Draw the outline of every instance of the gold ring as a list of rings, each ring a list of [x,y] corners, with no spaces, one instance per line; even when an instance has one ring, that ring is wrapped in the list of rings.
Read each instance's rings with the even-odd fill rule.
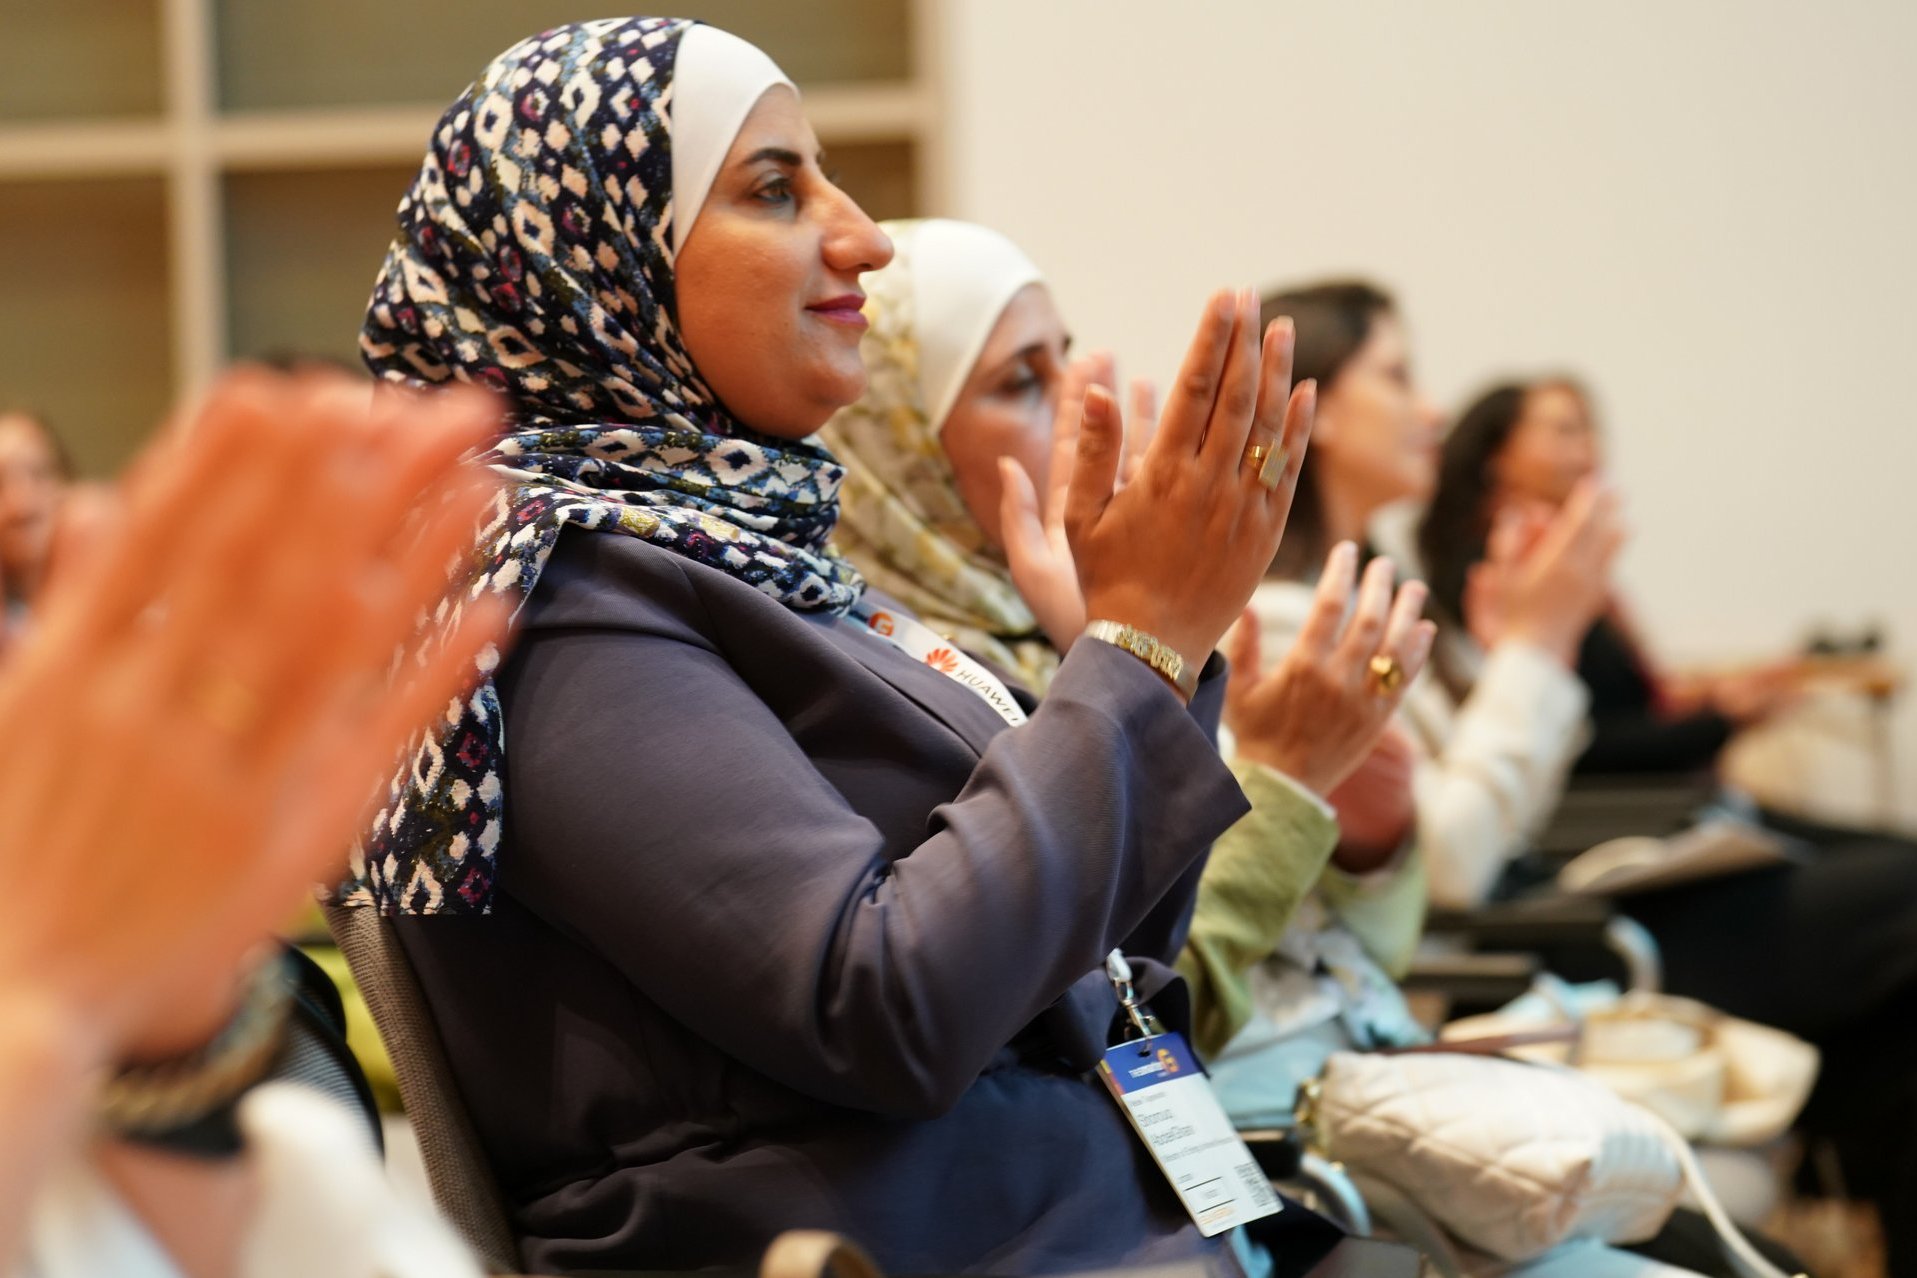
[[[1397,659],[1387,654],[1379,653],[1371,658],[1368,669],[1380,694],[1388,695],[1396,691],[1404,680],[1404,669]]]
[[[1281,447],[1266,460],[1258,475],[1260,483],[1268,490],[1274,490],[1282,483],[1288,468],[1289,450]]]
[[[258,717],[259,703],[257,696],[242,682],[229,676],[209,676],[199,682],[192,695],[193,707],[207,723],[231,737],[238,738],[250,730]]]
[[[1262,475],[1262,468],[1266,459],[1271,453],[1270,445],[1259,443],[1252,443],[1246,449],[1244,455],[1244,464],[1256,474]]]

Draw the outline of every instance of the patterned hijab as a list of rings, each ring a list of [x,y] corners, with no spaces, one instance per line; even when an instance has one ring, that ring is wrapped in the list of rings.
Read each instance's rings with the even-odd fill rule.
[[[511,424],[485,459],[510,482],[494,519],[481,532],[466,598],[492,591],[524,604],[565,526],[635,537],[727,573],[798,611],[839,615],[855,603],[864,585],[853,567],[825,547],[837,517],[841,470],[820,447],[759,436],[729,417],[695,369],[676,328],[674,253],[685,232],[675,224],[675,174],[685,186],[688,225],[752,103],[783,75],[745,42],[682,20],[630,17],[561,26],[507,49],[442,116],[416,180],[398,207],[399,231],[376,281],[360,344],[367,365],[382,380],[431,384],[461,381],[496,387],[510,399]],[[493,897],[502,814],[503,726],[489,666],[474,691],[418,746],[361,846],[340,901],[393,913],[487,913]],[[707,84],[674,84],[681,59],[701,76],[730,77],[733,98]],[[701,154],[674,153],[676,111]]]
[[[1002,311],[1020,289],[1043,278],[1023,253],[998,233],[973,224],[937,219],[883,223],[895,247],[891,265],[862,279],[870,324],[862,346],[869,386],[861,400],[836,414],[819,436],[845,469],[835,544],[874,586],[901,600],[937,631],[1043,691],[1060,662],[1011,580],[1009,569],[963,501],[939,432]]]

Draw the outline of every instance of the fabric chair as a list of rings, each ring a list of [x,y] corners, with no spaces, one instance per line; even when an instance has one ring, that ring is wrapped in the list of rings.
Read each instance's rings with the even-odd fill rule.
[[[494,1274],[518,1273],[520,1266],[518,1248],[502,1195],[456,1087],[447,1057],[421,990],[387,918],[372,909],[325,908],[326,922],[365,998],[394,1063],[400,1094],[418,1137],[434,1202]]]

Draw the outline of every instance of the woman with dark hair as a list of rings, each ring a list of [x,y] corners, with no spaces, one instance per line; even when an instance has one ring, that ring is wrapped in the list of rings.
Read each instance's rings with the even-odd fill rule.
[[[1917,948],[1917,849],[1904,840],[1790,821],[1784,831],[1816,843],[1816,858],[1800,864],[1760,870],[1628,898],[1628,912],[1657,937],[1669,988],[1738,1015],[1784,1028],[1815,1043],[1823,1053],[1822,1074],[1802,1121],[1806,1129],[1833,1136],[1844,1155],[1848,1185],[1878,1203],[1890,1244],[1892,1274],[1917,1274]],[[1444,444],[1440,479],[1418,533],[1448,651],[1470,650],[1473,591],[1503,530],[1591,482],[1597,462],[1587,400],[1573,382],[1554,378],[1495,387],[1471,403]],[[1594,619],[1580,640],[1579,674],[1590,686],[1596,735],[1607,761],[1642,747],[1654,761],[1707,764],[1728,733],[1725,715],[1710,711],[1665,719],[1653,711],[1653,682],[1638,665],[1637,648],[1613,614]],[[1634,689],[1619,706],[1619,686]]]
[[[1481,901],[1555,803],[1559,785],[1578,747],[1587,698],[1571,671],[1578,640],[1608,594],[1608,569],[1622,535],[1613,498],[1598,487],[1586,487],[1550,525],[1510,530],[1477,587],[1474,616],[1486,654],[1470,695],[1456,701],[1430,676],[1414,684],[1400,713],[1413,776],[1416,842],[1425,863],[1433,901],[1450,906]],[[1290,317],[1296,324],[1298,369],[1319,383],[1319,412],[1311,460],[1302,473],[1289,532],[1252,605],[1263,630],[1279,637],[1274,657],[1298,631],[1324,549],[1340,541],[1369,543],[1373,517],[1387,506],[1429,498],[1436,476],[1439,416],[1413,384],[1407,335],[1390,296],[1369,283],[1344,281],[1273,294],[1264,301],[1263,318]],[[1373,836],[1403,838],[1409,831],[1402,826]]]
[[[1455,623],[1461,616],[1470,569],[1481,561],[1498,511],[1556,510],[1580,483],[1600,470],[1598,436],[1587,392],[1571,378],[1556,376],[1525,383],[1506,383],[1486,391],[1463,412],[1446,441],[1436,492],[1419,529],[1419,548],[1438,613]],[[1575,770],[1593,773],[1682,772],[1710,768],[1734,733],[1786,707],[1801,688],[1806,668],[1789,660],[1688,679],[1660,672],[1621,602],[1615,597],[1581,642],[1576,671],[1590,693],[1590,736]]]
[[[60,440],[38,415],[23,411],[0,412],[0,646],[4,646],[9,633],[21,627],[45,585],[52,563],[63,498],[73,477],[70,463]]]

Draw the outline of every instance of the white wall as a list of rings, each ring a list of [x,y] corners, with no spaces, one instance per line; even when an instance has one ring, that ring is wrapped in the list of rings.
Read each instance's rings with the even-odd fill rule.
[[[1426,386],[1448,408],[1498,372],[1572,367],[1599,390],[1637,537],[1623,565],[1627,585],[1666,652],[1681,657],[1767,653],[1818,620],[1887,622],[1906,658],[1917,653],[1917,420],[1910,380],[1917,338],[1917,6],[1902,0],[1609,0],[1579,4],[1523,0],[1186,0],[946,0],[951,212],[1010,232],[1048,269],[1079,336],[1161,376],[1172,368],[1206,291],[1360,271],[1394,287],[1406,305]],[[1917,712],[1899,716],[1905,812],[1917,817]]]

